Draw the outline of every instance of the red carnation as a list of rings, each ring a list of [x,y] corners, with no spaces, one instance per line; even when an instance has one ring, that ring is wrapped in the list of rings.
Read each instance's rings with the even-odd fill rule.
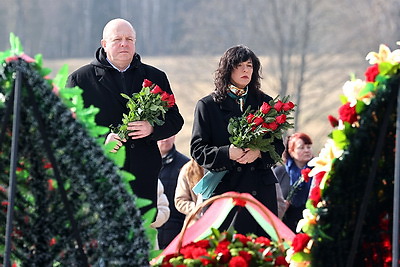
[[[143,87],[149,87],[153,84],[150,80],[146,79],[144,79],[142,86]]]
[[[289,265],[285,259],[285,257],[283,256],[277,256],[275,261],[274,266],[289,266]]]
[[[210,246],[209,241],[207,240],[200,240],[198,241],[194,244],[198,247],[205,248],[209,248]]]
[[[308,183],[310,179],[309,175],[308,177],[310,171],[312,170],[310,168],[306,168],[301,170],[301,174],[303,177],[305,182]]]
[[[260,108],[261,113],[266,114],[270,111],[272,107],[267,103],[265,101]]]
[[[282,114],[276,117],[276,121],[278,124],[282,124],[286,122],[286,115],[284,114]]]
[[[321,191],[319,187],[320,186],[316,186],[311,189],[309,198],[312,202],[314,207],[317,207],[317,205],[321,200]]]
[[[294,237],[292,245],[294,252],[298,252],[303,251],[309,241],[310,241],[311,237],[304,233],[299,233],[301,234],[298,234]]]
[[[240,198],[234,198],[234,202],[233,200],[234,205],[244,207],[246,205],[246,201]]]
[[[366,82],[375,82],[375,79],[379,72],[378,64],[375,64],[367,68],[366,73],[365,71]]]
[[[230,261],[228,266],[231,267],[247,267],[249,266],[245,259],[243,257],[239,256],[234,256],[236,257],[233,257]]]
[[[349,102],[345,103],[347,104],[342,105],[339,109],[339,118],[343,121],[348,122],[351,124],[352,124],[357,121],[357,114],[355,108],[356,107],[351,107]]]
[[[334,116],[330,115],[329,114],[328,119],[332,127],[334,127],[338,126],[338,121]]]
[[[261,237],[257,237],[255,240],[255,243],[261,244],[265,246],[270,246],[271,242],[270,239],[266,238],[267,237],[259,236]]]
[[[52,246],[56,244],[56,238],[52,238],[49,242],[49,246]]]
[[[234,237],[234,239],[238,240],[245,245],[246,245],[248,241],[250,241],[252,240],[248,237],[242,234],[235,234]]]
[[[246,261],[246,262],[250,262],[252,258],[252,255],[246,251],[242,251],[244,250],[240,251],[239,252],[239,256],[243,257]]]

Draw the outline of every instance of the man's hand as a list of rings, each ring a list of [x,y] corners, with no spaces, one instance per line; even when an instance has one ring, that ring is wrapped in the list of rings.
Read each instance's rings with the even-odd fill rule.
[[[154,129],[150,124],[148,121],[137,121],[133,122],[129,122],[128,125],[127,129],[129,133],[128,132],[128,136],[132,139],[139,139],[148,136],[153,133]]]
[[[121,146],[122,148],[123,143],[121,142],[126,142],[126,139],[122,139],[122,141],[118,135],[119,134],[114,133],[110,133],[109,135],[108,133],[106,140],[105,139],[105,144],[106,144],[113,141],[117,141],[115,147],[110,151],[114,153],[118,151]]]

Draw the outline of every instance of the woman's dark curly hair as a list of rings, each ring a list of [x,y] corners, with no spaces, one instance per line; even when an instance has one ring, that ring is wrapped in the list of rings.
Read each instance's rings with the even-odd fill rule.
[[[238,45],[230,48],[224,53],[219,62],[219,66],[215,73],[214,83],[215,85],[215,91],[212,93],[214,101],[220,102],[226,98],[228,85],[231,83],[231,74],[233,70],[238,64],[246,61],[249,59],[251,59],[253,67],[253,71],[250,83],[248,85],[248,90],[252,91],[256,91],[256,94],[261,93],[261,86],[260,82],[261,78],[261,66],[260,61],[256,55],[247,47],[243,45]]]

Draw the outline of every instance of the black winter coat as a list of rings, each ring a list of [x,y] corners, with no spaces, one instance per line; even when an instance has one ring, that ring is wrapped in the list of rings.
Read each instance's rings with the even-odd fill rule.
[[[229,96],[220,103],[216,103],[210,94],[199,101],[196,106],[195,111],[191,143],[191,155],[197,162],[207,170],[216,171],[229,171],[222,179],[220,183],[215,190],[213,194],[221,194],[230,191],[245,193],[249,193],[265,205],[268,209],[277,214],[277,204],[276,187],[277,180],[272,171],[271,168],[275,163],[267,152],[262,152],[262,157],[249,164],[241,164],[229,159],[229,149],[230,143],[227,128],[230,118],[241,116],[242,114],[237,103]],[[240,233],[247,234],[245,233],[265,234],[258,225],[245,210],[239,215],[235,224],[235,229]],[[256,110],[261,106],[263,102],[269,102],[272,98],[265,94],[256,95],[255,92],[249,91],[246,101],[244,111],[250,105],[252,110]],[[278,154],[283,153],[284,147],[282,140],[275,140],[274,145]]]
[[[172,93],[169,82],[165,73],[157,68],[142,63],[138,54],[135,55],[128,69],[124,72],[120,72],[111,66],[106,59],[105,51],[100,47],[96,52],[95,58],[91,63],[80,68],[71,74],[68,78],[67,87],[72,87],[77,86],[83,89],[83,97],[85,107],[94,106],[100,109],[99,113],[96,116],[96,124],[107,127],[111,125],[116,126],[122,123],[122,118],[124,113],[129,114],[126,105],[127,100],[120,95],[121,92],[131,95],[141,90],[144,79],[147,79],[160,86],[160,88],[170,94]],[[182,127],[184,122],[176,104],[167,111],[165,118],[165,124],[161,126],[154,125],[154,133],[145,138],[134,140],[129,139],[125,144],[126,150],[126,157],[124,169],[132,173],[137,178],[131,184],[134,193],[139,197],[151,200],[152,204],[143,208],[141,211],[144,212],[153,207],[156,207],[157,201],[157,183],[158,176],[161,166],[161,156],[157,144],[157,140],[165,139],[178,133]]]
[[[174,200],[177,183],[178,176],[181,169],[183,165],[189,161],[188,157],[176,150],[175,146],[169,151],[169,152],[162,160],[162,166],[159,177],[164,186],[164,192],[168,198],[170,211],[170,216],[168,220],[165,224],[158,228],[158,240],[160,249],[164,249],[180,232],[182,228],[185,219],[185,215],[178,211],[175,207]]]

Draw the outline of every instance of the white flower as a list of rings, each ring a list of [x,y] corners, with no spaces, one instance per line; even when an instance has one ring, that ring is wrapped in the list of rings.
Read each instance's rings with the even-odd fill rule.
[[[6,98],[4,94],[0,93],[0,102],[5,103]]]
[[[386,45],[382,44],[381,44],[379,48],[379,52],[378,53],[374,52],[369,52],[366,57],[366,61],[367,59],[371,65],[376,64],[378,64],[384,62],[388,62],[394,64],[399,63],[400,61],[400,49],[394,50],[392,53],[391,51]],[[397,42],[397,44],[400,44],[400,42]]]
[[[329,139],[326,143],[324,148],[322,148],[318,156],[318,157],[313,158],[308,164],[309,166],[313,166],[314,168],[310,171],[309,175],[310,177],[314,176],[318,173],[323,171],[328,172],[331,170],[331,166],[334,159],[338,158],[342,155],[344,151],[343,150],[338,148],[335,143],[333,139]]]
[[[345,82],[342,89],[343,89],[343,92],[347,99],[350,104],[351,107],[353,107],[357,104],[357,100],[358,100],[360,96],[359,95],[363,88],[365,87],[366,83],[366,82],[360,79],[356,79],[354,80]]]

